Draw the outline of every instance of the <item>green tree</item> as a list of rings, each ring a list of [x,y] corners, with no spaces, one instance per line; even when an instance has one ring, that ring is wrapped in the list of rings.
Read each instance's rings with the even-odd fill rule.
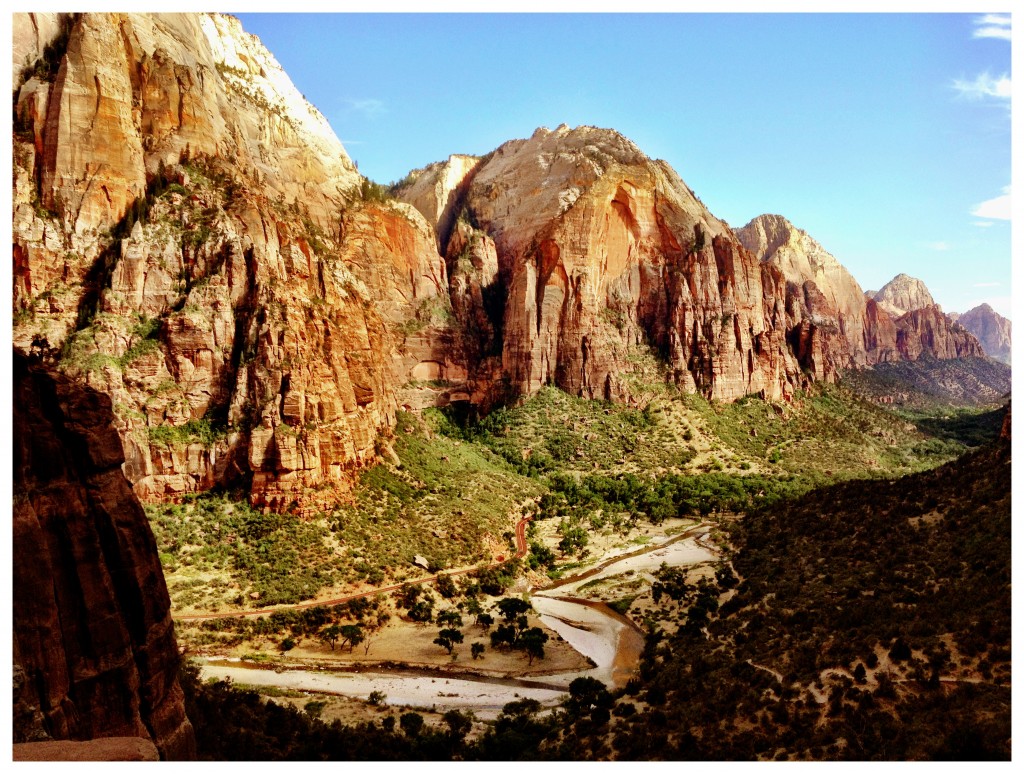
[[[476,622],[486,633],[494,623],[494,617],[487,613],[481,612],[476,617]]]
[[[432,642],[446,649],[450,655],[454,649],[455,644],[463,643],[464,639],[463,635],[459,630],[450,628],[441,629],[438,635]]]
[[[508,649],[515,648],[517,641],[517,632],[513,626],[504,624],[500,624],[495,631],[490,633],[491,646],[496,649],[504,646]]]
[[[525,650],[528,656],[530,666],[535,658],[544,659],[544,645],[548,640],[548,635],[537,627],[533,627],[523,632],[519,637],[519,647]]]
[[[399,719],[399,724],[403,731],[408,737],[413,738],[419,736],[424,724],[424,719],[420,714],[413,712],[402,713]]]
[[[589,537],[585,529],[578,525],[572,525],[568,522],[565,522],[559,527],[559,531],[562,536],[558,546],[563,553],[572,555],[577,553],[588,544]]]
[[[320,631],[319,636],[320,640],[330,645],[331,650],[333,651],[341,634],[341,626],[338,624],[333,624]]]
[[[569,698],[563,704],[572,716],[578,717],[588,713],[595,708],[610,708],[614,702],[605,685],[600,681],[591,677],[581,677],[573,680],[569,687]]]
[[[435,582],[438,592],[443,598],[450,599],[458,595],[458,590],[454,582],[449,575],[438,575]]]
[[[450,710],[444,714],[442,718],[449,729],[449,737],[454,747],[460,747],[465,737],[472,728],[472,717],[457,710]]]
[[[485,647],[483,643],[476,642],[471,644],[471,655],[474,660],[482,657],[485,650]]]
[[[524,614],[532,609],[531,605],[527,602],[521,599],[512,597],[502,599],[497,602],[497,607],[503,619],[508,623],[512,623],[519,616]]]
[[[342,638],[343,644],[348,643],[350,648],[350,654],[354,647],[364,641],[365,635],[360,625],[350,624],[340,627],[340,634]]]
[[[458,611],[454,609],[450,609],[439,612],[436,616],[436,621],[440,627],[449,626],[455,628],[459,628],[463,626],[463,621],[462,617]]]

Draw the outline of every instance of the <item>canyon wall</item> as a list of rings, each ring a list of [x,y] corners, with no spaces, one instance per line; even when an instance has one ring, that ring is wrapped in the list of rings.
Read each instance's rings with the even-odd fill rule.
[[[970,340],[952,339],[944,318],[925,313],[893,320],[818,243],[775,215],[735,232],[711,214],[666,162],[651,160],[618,132],[590,127],[540,129],[481,158],[457,155],[410,174],[394,195],[362,178],[322,115],[306,102],[268,51],[229,15],[19,14],[14,19],[16,86],[13,200],[15,349],[50,359],[68,376],[110,397],[126,460],[123,469],[142,501],[173,499],[217,485],[243,488],[256,506],[306,513],[329,506],[350,487],[358,471],[386,454],[397,411],[458,403],[481,413],[552,383],[575,395],[628,402],[640,378],[657,378],[721,401],[752,394],[783,401],[813,380],[832,380],[845,368],[926,355],[950,357],[973,353]]]
[[[248,487],[254,504],[302,510],[334,499],[334,490],[348,488],[356,470],[377,459],[378,437],[386,438],[399,402],[433,403],[436,390],[405,388],[423,369],[458,379],[463,372],[450,361],[442,329],[449,314],[445,268],[432,230],[412,206],[362,200],[359,175],[324,118],[304,100],[270,54],[230,16],[105,14],[75,16],[53,81],[30,77],[18,89],[14,198],[14,341],[16,348],[57,357],[65,373],[111,396],[126,455],[125,471],[142,500],[173,498],[220,483]],[[15,50],[39,54],[39,30],[48,28],[44,14],[16,16]]]
[[[144,513],[121,469],[123,456],[108,397],[15,352],[13,375],[13,571],[14,741],[84,740],[102,737],[134,737],[152,740],[164,759],[189,759],[195,756],[194,740],[177,677],[179,661],[167,592],[153,535]]]
[[[862,291],[855,279],[821,244],[780,215],[761,215],[736,231],[738,239],[761,260],[777,266],[791,285],[802,288],[804,293],[795,293],[789,302],[801,309],[803,315],[815,321],[825,343],[822,354],[829,360],[822,378],[843,370],[902,360],[915,360],[923,356],[939,358],[984,357],[985,353],[974,336],[942,312],[921,280],[900,274],[878,291]]]

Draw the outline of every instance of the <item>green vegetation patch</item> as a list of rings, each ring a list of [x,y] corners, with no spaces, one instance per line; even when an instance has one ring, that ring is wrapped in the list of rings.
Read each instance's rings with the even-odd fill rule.
[[[163,558],[168,556],[174,564],[168,566],[168,588],[176,608],[199,607],[204,609],[223,604],[263,606],[298,602],[313,597],[320,589],[334,584],[338,577],[338,560],[332,547],[329,528],[323,518],[306,521],[289,514],[264,513],[226,494],[205,494],[188,498],[186,503],[150,505],[145,507]]]
[[[148,431],[149,439],[151,443],[172,447],[184,446],[193,443],[199,443],[208,448],[212,447],[215,442],[226,437],[227,432],[226,428],[215,425],[211,420],[205,419],[190,420],[179,426],[165,425],[149,426]]]
[[[886,408],[874,404],[844,387],[821,384],[804,393],[798,393],[791,404],[772,404],[755,397],[742,398],[730,404],[710,402],[697,395],[681,396],[687,407],[698,414],[710,432],[738,455],[763,463],[778,471],[804,475],[822,474],[839,479],[901,475],[934,467],[961,455],[968,448],[952,435],[931,439],[926,426],[916,426],[906,418]]]
[[[676,570],[661,570],[655,592],[673,600],[706,600],[695,618],[670,637],[650,636],[635,690],[652,706],[631,728],[621,729],[613,746],[626,757],[653,751],[657,757],[762,758],[927,759],[999,759],[1009,754],[1010,562],[1010,449],[989,447],[939,469],[890,481],[846,482],[761,508],[732,525],[737,593],[720,607],[705,580],[692,587]],[[811,684],[828,697],[824,704],[808,699]],[[718,574],[720,590],[731,575]]]
[[[537,483],[517,473],[500,457],[485,447],[465,442],[439,432],[446,420],[438,412],[426,412],[422,418],[400,411],[393,448],[401,462],[400,467],[381,464],[362,472],[352,503],[340,506],[330,515],[331,528],[347,548],[357,575],[374,582],[401,569],[410,570],[416,554],[424,556],[437,569],[465,566],[491,557],[485,549],[485,537],[508,541],[511,553],[511,528],[520,515],[523,501],[540,493]]]
[[[653,406],[642,410],[613,403],[574,397],[554,387],[546,387],[517,406],[496,410],[480,421],[460,427],[453,423],[444,424],[442,431],[487,447],[500,456],[522,475],[533,476],[558,470],[575,470],[582,471],[619,469],[627,463],[640,469],[667,464],[678,454],[670,428],[660,421]]]

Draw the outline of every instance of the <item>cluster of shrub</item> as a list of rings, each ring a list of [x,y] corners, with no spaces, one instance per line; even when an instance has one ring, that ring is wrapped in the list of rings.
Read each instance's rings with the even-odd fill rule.
[[[197,666],[186,662],[178,675],[185,695],[185,707],[196,733],[199,760],[250,761],[315,761],[348,760],[382,761],[487,760],[514,760],[535,758],[541,744],[549,745],[555,758],[568,759],[582,756],[570,746],[579,740],[564,744],[558,742],[559,729],[573,725],[597,728],[606,723],[614,700],[604,685],[593,678],[578,678],[570,684],[566,700],[552,711],[544,712],[540,703],[528,698],[506,704],[498,717],[473,739],[468,738],[474,722],[471,715],[454,709],[442,714],[440,726],[429,725],[421,714],[413,711],[389,714],[379,720],[346,725],[336,720],[329,723],[318,718],[323,705],[313,701],[306,712],[290,705],[269,701],[254,690],[236,688],[230,681],[201,682]],[[378,704],[386,697],[376,696]]]
[[[687,602],[697,615],[673,634],[649,634],[639,677],[624,693],[639,696],[650,709],[597,735],[618,758],[745,759],[1007,759],[1009,754],[1010,721],[1010,468],[1007,448],[989,448],[932,471],[895,480],[844,483],[760,507],[732,526],[734,572],[721,570],[714,583],[688,585],[680,572],[661,571],[655,593]],[[982,673],[980,683],[945,681],[955,661]],[[713,597],[731,585],[736,591],[717,611]],[[823,705],[811,697],[809,685],[826,695]]]
[[[389,620],[390,616],[383,608],[379,598],[355,598],[337,605],[275,611],[268,616],[250,617],[227,617],[202,621],[196,626],[204,632],[233,635],[221,642],[232,645],[259,637],[280,638],[279,648],[283,651],[290,651],[304,638],[315,639],[329,646],[333,651],[337,645],[351,649],[363,643],[367,651],[371,642],[369,638]]]

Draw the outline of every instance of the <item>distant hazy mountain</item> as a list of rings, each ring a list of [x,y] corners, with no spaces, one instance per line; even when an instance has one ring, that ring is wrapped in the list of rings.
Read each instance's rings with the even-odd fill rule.
[[[978,338],[987,354],[992,357],[1008,364],[1011,362],[1011,321],[997,313],[987,304],[982,304],[955,318],[957,322]]]

